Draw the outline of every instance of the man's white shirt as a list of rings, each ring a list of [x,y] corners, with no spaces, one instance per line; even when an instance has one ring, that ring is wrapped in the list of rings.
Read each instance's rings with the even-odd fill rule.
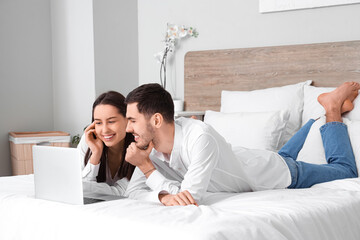
[[[159,202],[158,195],[160,193],[176,194],[187,189],[196,201],[200,201],[205,192],[242,192],[281,188],[285,188],[290,185],[291,181],[290,172],[283,158],[276,153],[265,150],[256,150],[243,148],[239,147],[232,149],[231,145],[210,126],[200,121],[187,118],[179,118],[175,120],[175,132],[173,149],[169,157],[153,149],[149,157],[157,169],[146,179],[140,169],[136,168],[125,194],[132,198]]]

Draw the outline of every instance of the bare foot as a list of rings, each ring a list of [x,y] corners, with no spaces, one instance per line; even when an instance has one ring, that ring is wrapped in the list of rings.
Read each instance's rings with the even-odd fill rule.
[[[346,99],[343,104],[341,108],[341,114],[348,112],[352,110],[353,110],[354,106],[353,102],[349,99]]]
[[[327,117],[331,116],[331,119],[334,115],[336,119],[335,121],[341,121],[341,114],[345,112],[349,111],[353,109],[353,103],[352,103],[357,96],[360,88],[360,84],[356,82],[345,82],[337,88],[331,92],[319,95],[318,99],[319,103],[323,106],[326,112]]]

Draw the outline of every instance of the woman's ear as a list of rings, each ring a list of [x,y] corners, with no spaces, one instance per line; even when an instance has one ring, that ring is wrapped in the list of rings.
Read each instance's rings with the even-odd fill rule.
[[[155,113],[153,116],[153,123],[155,128],[160,128],[163,122],[163,118],[162,114],[158,113]]]

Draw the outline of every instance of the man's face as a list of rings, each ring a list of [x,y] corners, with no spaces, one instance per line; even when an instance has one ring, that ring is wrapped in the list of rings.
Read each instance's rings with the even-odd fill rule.
[[[141,149],[146,149],[151,141],[153,141],[154,137],[154,129],[150,122],[151,118],[147,119],[143,114],[139,113],[137,106],[137,103],[131,103],[127,105],[127,111],[126,116],[128,120],[126,131],[133,134],[135,138],[136,144],[137,147]]]

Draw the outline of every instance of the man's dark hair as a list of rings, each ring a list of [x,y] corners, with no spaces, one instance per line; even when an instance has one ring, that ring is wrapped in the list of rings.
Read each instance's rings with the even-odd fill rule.
[[[174,106],[173,101],[171,96],[161,85],[155,83],[145,84],[138,87],[129,93],[126,98],[125,101],[126,104],[137,103],[138,112],[143,114],[147,117],[149,117],[156,113],[161,113],[166,123],[167,122],[170,123],[174,121]]]

